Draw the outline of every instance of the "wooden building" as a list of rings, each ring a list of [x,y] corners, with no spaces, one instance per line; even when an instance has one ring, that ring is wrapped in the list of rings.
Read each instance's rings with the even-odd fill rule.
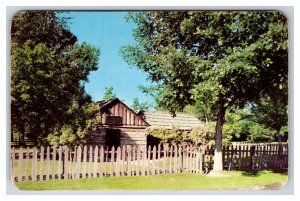
[[[124,145],[147,145],[147,139],[145,129],[149,127],[152,128],[160,128],[171,129],[175,126],[182,130],[189,131],[193,128],[203,124],[199,119],[194,116],[186,114],[178,113],[174,118],[170,113],[157,111],[141,111],[138,113],[136,113],[121,101],[117,98],[113,100],[103,101],[98,102],[99,106],[99,119],[98,117],[99,124],[96,131],[92,133],[90,133],[89,137],[88,144],[93,145],[117,146]]]
[[[99,124],[96,131],[92,133],[90,133],[89,137],[88,144],[93,145],[106,145],[110,146],[131,145],[146,145],[146,141],[145,130],[149,125],[142,117],[137,115],[134,111],[117,98],[113,100],[103,101],[98,102],[100,112],[98,122],[99,120]]]

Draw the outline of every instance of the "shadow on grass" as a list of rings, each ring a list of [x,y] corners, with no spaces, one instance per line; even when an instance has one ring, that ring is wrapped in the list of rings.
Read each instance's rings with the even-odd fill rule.
[[[270,171],[274,173],[285,175],[288,175],[288,171],[287,169],[283,169],[277,170],[268,169],[266,170],[247,170],[243,172],[242,173],[243,176],[253,177],[257,177],[261,175],[262,173],[263,175],[265,171]]]
[[[241,175],[251,177],[256,177],[261,175],[262,171],[252,170],[248,170],[241,173],[243,174]]]
[[[284,175],[288,175],[288,169],[281,169],[279,170],[272,170],[273,173],[278,173]]]

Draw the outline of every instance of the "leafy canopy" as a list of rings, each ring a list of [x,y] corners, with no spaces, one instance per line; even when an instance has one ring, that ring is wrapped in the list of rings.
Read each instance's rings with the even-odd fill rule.
[[[246,103],[258,100],[264,94],[270,94],[275,89],[284,89],[283,96],[287,97],[287,77],[288,67],[287,63],[288,37],[287,19],[280,13],[275,11],[173,11],[167,12],[160,11],[156,12],[133,12],[128,14],[128,20],[132,20],[137,26],[134,30],[134,36],[138,44],[125,46],[120,50],[123,57],[129,64],[145,71],[150,79],[154,84],[147,92],[153,95],[158,105],[168,110],[175,115],[175,111],[180,111],[187,105],[196,103],[203,105],[202,110],[208,113],[214,111],[216,119],[216,152],[219,157],[215,157],[214,170],[221,170],[222,133],[226,109],[237,107],[243,107]]]
[[[67,26],[67,19],[59,16],[59,13],[51,11],[23,11],[16,14],[12,21],[11,30],[11,104],[12,130],[20,135],[20,139],[24,140],[25,136],[31,140],[45,141],[46,136],[50,133],[61,128],[65,124],[71,124],[74,116],[69,109],[76,103],[80,107],[91,102],[90,96],[85,93],[84,86],[84,82],[88,82],[88,76],[90,72],[98,69],[98,61],[101,50],[86,43],[80,44],[76,43],[77,39],[70,31]]]

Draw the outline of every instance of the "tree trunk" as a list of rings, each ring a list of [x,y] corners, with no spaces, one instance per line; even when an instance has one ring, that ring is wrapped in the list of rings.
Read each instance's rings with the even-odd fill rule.
[[[225,114],[226,108],[224,105],[224,101],[222,100],[220,101],[218,101],[217,110],[217,120],[216,125],[215,144],[215,149],[214,158],[213,171],[215,172],[219,172],[223,171],[222,151],[222,134],[223,126],[225,119]]]

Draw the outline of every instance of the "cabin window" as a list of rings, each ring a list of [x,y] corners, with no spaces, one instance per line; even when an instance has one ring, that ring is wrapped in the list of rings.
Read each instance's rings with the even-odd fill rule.
[[[121,125],[122,123],[122,117],[120,116],[107,116],[106,120],[106,124],[113,125]]]

